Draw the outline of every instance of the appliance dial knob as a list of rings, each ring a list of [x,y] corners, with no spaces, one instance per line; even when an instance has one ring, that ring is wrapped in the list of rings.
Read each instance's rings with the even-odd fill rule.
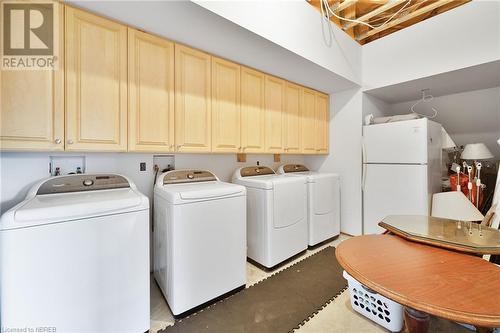
[[[86,179],[83,181],[83,185],[86,186],[90,186],[94,184],[94,181],[91,179]]]

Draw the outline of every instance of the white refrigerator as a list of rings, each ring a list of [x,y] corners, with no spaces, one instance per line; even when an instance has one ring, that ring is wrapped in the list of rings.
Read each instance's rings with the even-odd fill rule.
[[[442,152],[441,125],[426,118],[412,120],[363,126],[363,169],[362,179],[363,201],[363,234],[369,234],[380,233],[385,231],[377,225],[386,215],[429,215],[433,193],[441,192],[441,168]]]

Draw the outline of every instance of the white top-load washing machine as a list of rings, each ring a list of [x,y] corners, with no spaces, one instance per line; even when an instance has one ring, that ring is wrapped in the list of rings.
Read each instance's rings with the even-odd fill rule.
[[[258,263],[269,268],[274,266],[302,251],[307,250],[307,198],[306,177],[289,177],[278,175],[269,167],[259,166],[238,168],[233,175],[233,182],[247,187],[247,256]]]
[[[277,173],[289,176],[307,176],[308,200],[308,242],[309,246],[313,246],[328,239],[339,235],[340,231],[340,179],[337,173],[322,173],[311,171],[304,165],[296,164],[285,164],[278,168]]]
[[[212,172],[199,170],[172,170],[157,177],[154,193],[154,276],[167,301],[174,316],[179,316],[192,309],[241,287],[246,284],[246,190],[243,186],[222,182]]]
[[[150,328],[149,271],[149,203],[147,198],[138,191],[133,183],[123,176],[112,174],[82,174],[53,177],[42,181],[31,188],[25,200],[5,213],[0,220],[0,305],[2,330],[47,327],[62,332],[145,332]]]

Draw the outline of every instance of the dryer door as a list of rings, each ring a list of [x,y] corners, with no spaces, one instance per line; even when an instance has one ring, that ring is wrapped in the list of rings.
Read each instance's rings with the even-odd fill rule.
[[[307,218],[307,190],[305,182],[300,180],[300,178],[294,179],[291,177],[285,182],[274,182],[274,228],[283,228],[300,222]]]

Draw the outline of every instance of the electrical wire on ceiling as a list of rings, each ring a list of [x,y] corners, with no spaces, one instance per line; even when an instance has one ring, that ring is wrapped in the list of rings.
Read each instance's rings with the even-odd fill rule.
[[[432,101],[434,98],[434,96],[427,92],[430,92],[430,89],[424,89],[420,92],[422,92],[422,97],[415,103],[410,107],[410,111],[415,114],[432,119],[436,117],[438,113],[437,109],[431,106],[432,112],[433,110],[433,115],[431,116],[419,113],[414,109],[418,104]]]
[[[379,25],[375,26],[365,22],[359,20],[342,17],[336,14],[334,10],[331,9],[328,0],[321,0],[321,8],[322,16],[324,17],[326,16],[330,21],[330,17],[333,16],[340,20],[360,24],[367,26],[372,29],[380,28],[390,22],[395,16],[399,14],[410,4],[412,0],[408,0],[399,10],[392,15],[384,22]]]

